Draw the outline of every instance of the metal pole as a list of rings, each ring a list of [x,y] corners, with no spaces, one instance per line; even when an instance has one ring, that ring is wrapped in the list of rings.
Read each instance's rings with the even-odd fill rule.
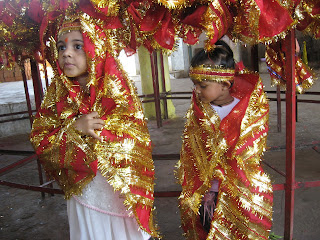
[[[160,52],[160,63],[162,79],[162,91],[164,94],[163,104],[164,108],[164,118],[167,119],[168,119],[168,115],[167,100],[167,92],[166,88],[165,73],[164,68],[163,55],[161,50]]]
[[[292,240],[293,236],[294,205],[295,181],[295,140],[296,118],[296,105],[295,72],[295,34],[292,29],[288,34],[288,35],[285,39],[286,53],[285,51],[286,61],[286,80],[287,84],[286,99],[286,175],[285,198],[285,225],[284,240]]]
[[[296,94],[296,122],[298,122],[298,97]]]
[[[162,127],[161,110],[160,103],[159,84],[158,78],[157,61],[157,56],[156,52],[152,52],[154,53],[150,54],[150,58],[152,71],[153,85],[154,94],[155,104],[156,117],[157,125],[158,128]]]
[[[253,45],[251,49],[251,63],[254,71],[259,72],[259,64],[258,49],[258,45],[256,44],[257,45]]]
[[[37,111],[40,107],[43,96],[43,90],[40,75],[36,60],[30,59],[31,66],[32,82],[33,80],[34,93],[36,108]]]
[[[25,71],[25,69],[24,60],[22,65],[21,63],[21,70],[23,81],[25,93],[27,106],[28,110],[28,113],[30,122],[30,126],[32,126],[33,119],[31,103],[30,98],[27,82]]]
[[[277,96],[277,126],[278,132],[281,132],[281,95],[280,86],[277,86],[277,92],[276,90]]]

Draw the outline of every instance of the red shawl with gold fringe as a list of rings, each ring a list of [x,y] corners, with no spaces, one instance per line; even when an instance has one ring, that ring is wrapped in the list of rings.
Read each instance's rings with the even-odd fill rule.
[[[153,222],[154,184],[154,167],[151,152],[151,143],[141,103],[136,94],[134,86],[128,78],[116,56],[119,42],[114,41],[114,33],[117,29],[106,29],[103,21],[91,18],[79,11],[67,17],[72,21],[76,20],[80,21],[84,44],[84,49],[88,58],[89,83],[90,95],[85,94],[81,89],[79,83],[71,80],[62,73],[57,62],[56,40],[48,35],[58,31],[50,27],[53,20],[49,20],[42,27],[47,30],[43,33],[44,44],[48,37],[51,43],[50,59],[54,70],[54,78],[36,115],[32,126],[31,141],[48,175],[56,180],[65,193],[66,199],[75,194],[80,194],[85,186],[95,177],[98,169],[111,185],[125,197],[125,205],[132,212],[141,228],[153,236],[159,236]],[[101,142],[89,137],[82,136],[72,125],[79,116],[96,111],[106,124],[102,129],[95,132],[103,138]]]
[[[194,94],[192,100],[191,106],[187,114],[187,122],[185,126],[181,156],[178,165],[178,177],[182,187],[182,192],[180,196],[180,208],[183,228],[187,239],[193,240],[202,239],[268,239],[269,231],[272,224],[272,205],[273,201],[272,186],[269,177],[264,172],[261,166],[261,158],[266,146],[266,140],[268,129],[268,118],[269,108],[261,80],[257,75],[250,73],[245,73],[236,76],[234,85],[231,94],[241,100],[221,122],[217,114],[210,105],[200,102]],[[209,234],[204,231],[199,218],[198,211],[203,197],[210,187],[210,182],[214,179],[218,180],[220,184],[217,204],[213,217]]]
[[[286,68],[285,45],[281,44],[281,42],[276,42],[266,46],[266,51],[265,53],[268,70],[270,74],[272,84],[280,87],[286,89],[286,85],[287,81],[285,76]],[[295,58],[295,80],[296,92],[301,94],[310,88],[311,88],[315,81],[314,72],[304,63],[300,57],[296,55]]]

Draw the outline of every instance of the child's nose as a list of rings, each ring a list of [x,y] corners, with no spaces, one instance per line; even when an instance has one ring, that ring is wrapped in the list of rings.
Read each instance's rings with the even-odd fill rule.
[[[67,46],[64,52],[63,51],[63,56],[68,57],[72,56],[72,52],[70,48],[68,47]]]

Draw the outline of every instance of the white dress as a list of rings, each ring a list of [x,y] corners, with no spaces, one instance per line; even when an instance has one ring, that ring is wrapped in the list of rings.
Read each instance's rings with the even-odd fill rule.
[[[113,188],[98,171],[96,176],[84,189],[81,196],[74,196],[69,200],[67,202],[67,208],[70,231],[70,240],[146,240],[150,238],[149,234],[140,229],[134,217],[129,215],[129,213],[123,203],[124,198],[120,196],[119,192],[115,192]]]
[[[222,106],[218,106],[213,104],[211,104],[212,108],[216,111],[222,121],[225,117],[226,117],[240,100],[238,98],[234,98],[233,102],[230,103],[230,104]]]

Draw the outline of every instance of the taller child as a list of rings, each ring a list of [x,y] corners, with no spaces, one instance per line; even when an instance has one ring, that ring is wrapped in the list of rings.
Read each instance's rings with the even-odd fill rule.
[[[31,135],[31,141],[48,175],[55,179],[63,190],[67,199],[67,206],[70,231],[70,239],[97,240],[143,240],[148,239],[152,236],[158,236],[153,222],[154,180],[154,169],[151,153],[150,139],[140,102],[136,95],[134,87],[127,77],[116,57],[118,49],[114,40],[113,29],[106,29],[106,22],[93,18],[80,11],[60,16],[60,21],[48,21],[43,24],[43,41],[50,40],[51,62],[55,75],[34,120]]]
[[[182,192],[180,196],[180,207],[182,222],[182,226],[188,240],[209,239],[268,239],[269,232],[272,224],[272,205],[273,201],[272,186],[269,178],[264,172],[260,164],[262,155],[265,150],[268,127],[268,118],[269,108],[259,75],[240,69],[234,63],[232,51],[224,41],[217,41],[215,49],[207,53],[204,49],[194,56],[191,62],[190,77],[195,85],[191,106],[187,114],[187,120],[184,131],[183,142],[180,159],[178,163],[178,177],[182,187]]]

